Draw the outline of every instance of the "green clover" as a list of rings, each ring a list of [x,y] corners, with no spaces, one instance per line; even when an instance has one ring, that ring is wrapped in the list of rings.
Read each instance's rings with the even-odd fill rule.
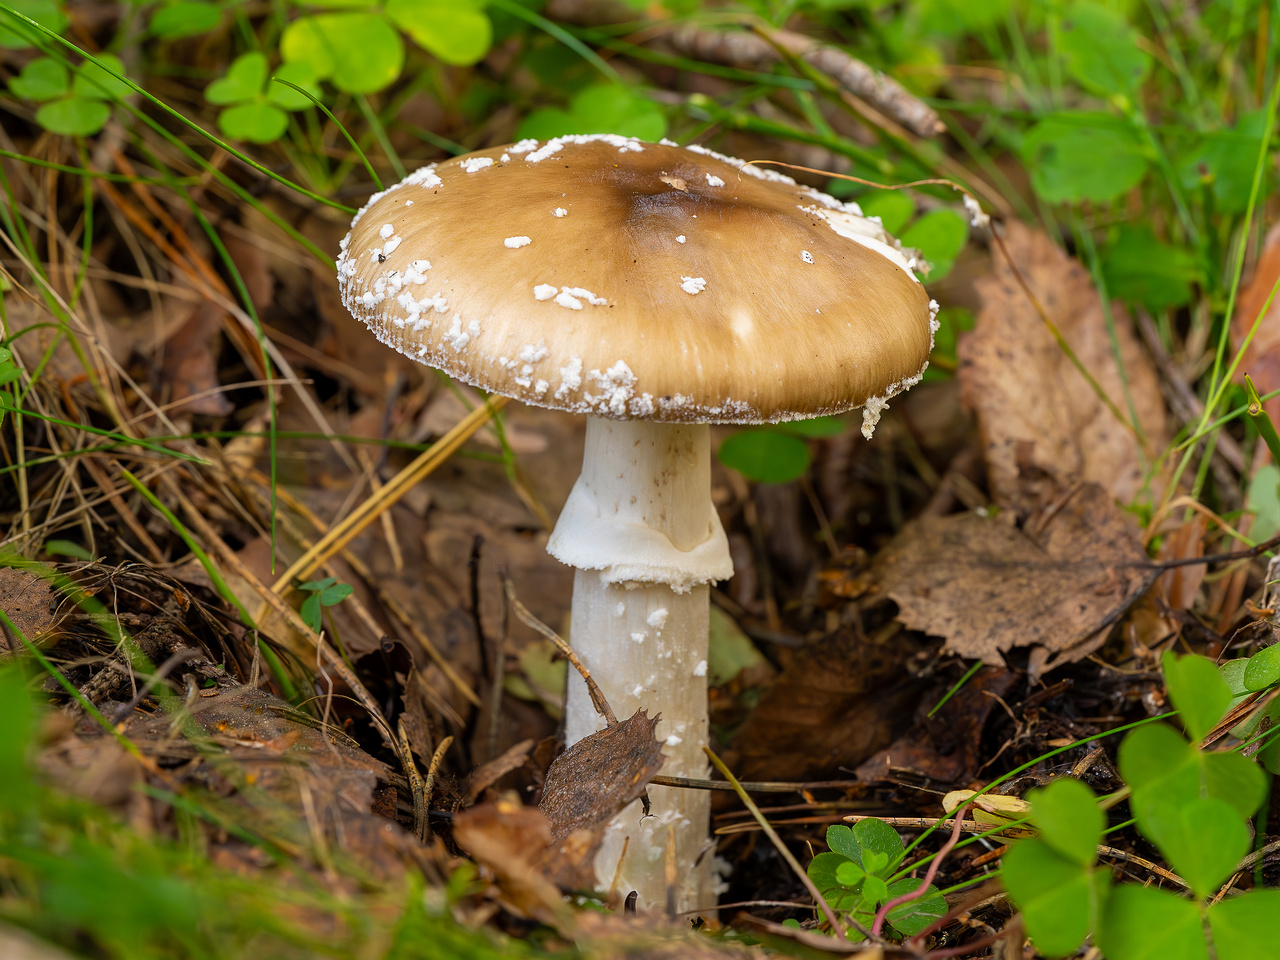
[[[57,33],[61,33],[70,21],[54,0],[6,0],[6,5],[20,14]],[[0,48],[21,49],[31,46],[31,38],[38,34],[26,24],[0,12]]]
[[[103,52],[96,57],[102,66],[92,62],[84,62],[72,72],[61,63],[50,58],[42,58],[30,61],[18,75],[9,81],[10,90],[19,98],[45,104],[36,112],[36,120],[49,132],[64,135],[92,135],[101,130],[110,117],[110,102],[131,92],[131,88],[122,78],[124,69],[119,57]]]
[[[154,12],[149,20],[149,32],[163,40],[173,40],[207,33],[217,27],[222,17],[222,9],[217,4],[200,0],[174,0]]]
[[[398,78],[404,65],[405,51],[401,31],[442,62],[462,66],[476,63],[489,51],[493,35],[492,25],[482,8],[484,0],[387,0],[379,7],[370,0],[307,0],[307,6],[347,9],[306,15],[290,23],[281,36],[280,50],[287,63],[304,62],[311,66],[316,80],[328,80],[347,93],[372,93],[384,89]]]
[[[225,76],[213,82],[206,88],[205,97],[211,103],[226,107],[219,113],[218,126],[227,137],[261,143],[276,141],[287,130],[288,120],[287,112],[303,109],[311,105],[311,101],[304,95],[286,85],[268,81],[268,63],[265,54],[252,52],[241,55],[230,66]],[[314,85],[314,72],[309,64],[300,61],[281,65],[275,72],[275,76],[307,89],[316,97],[320,92]]]
[[[306,624],[315,632],[320,632],[322,617],[322,608],[334,606],[353,593],[353,588],[350,584],[339,583],[335,576],[316,581],[310,581],[300,584],[298,589],[310,593],[300,607],[299,613]]]

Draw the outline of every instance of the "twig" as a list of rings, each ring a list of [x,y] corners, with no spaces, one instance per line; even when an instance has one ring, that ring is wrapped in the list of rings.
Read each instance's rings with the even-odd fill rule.
[[[902,904],[924,896],[936,875],[941,862],[956,844],[960,837],[963,818],[970,804],[966,803],[955,812],[955,821],[950,838],[931,860],[925,876],[915,889],[892,899],[881,905],[875,916],[871,931],[874,937],[879,938],[885,920],[890,910]]]
[[[734,788],[743,804],[748,808],[767,836],[810,893],[833,931],[843,939],[845,929],[840,923],[833,909],[823,896],[807,873],[781,839],[746,791],[719,757],[708,746],[702,748],[713,764]]]
[[[504,587],[511,609],[522,622],[552,642],[581,675],[588,688],[593,705],[598,713],[604,717],[609,726],[616,725],[618,721],[602,691],[592,678],[589,670],[580,660],[567,642],[528,610],[516,597],[513,582],[504,576]]]

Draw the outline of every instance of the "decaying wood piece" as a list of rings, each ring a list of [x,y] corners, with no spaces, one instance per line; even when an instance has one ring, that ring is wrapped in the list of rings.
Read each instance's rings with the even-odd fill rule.
[[[774,44],[836,81],[845,88],[922,137],[934,137],[945,131],[945,127],[934,110],[891,78],[840,49],[801,34],[786,30],[770,31],[769,36],[772,42],[757,34],[744,31],[711,31],[690,26],[682,28],[669,35],[668,40],[678,52],[701,60],[746,69],[766,69],[783,58]]]
[[[746,30],[723,31],[684,26],[665,36],[666,41],[679,53],[701,60],[747,70],[766,70],[782,59],[779,48],[801,59],[919,136],[933,138],[946,130],[935,111],[894,80],[835,46],[792,31],[770,31],[768,39]],[[604,26],[638,19],[635,9],[617,0],[550,0],[545,13],[553,19],[590,26]]]

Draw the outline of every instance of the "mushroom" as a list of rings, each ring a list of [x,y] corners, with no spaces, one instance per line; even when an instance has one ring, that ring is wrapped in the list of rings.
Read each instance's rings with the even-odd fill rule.
[[[726,537],[710,495],[710,425],[779,422],[863,408],[863,432],[869,437],[888,399],[918,381],[928,360],[936,309],[912,271],[913,263],[873,217],[775,172],[700,148],[598,135],[522,141],[425,167],[369,201],[356,217],[337,261],[344,304],[388,346],[470,384],[529,404],[588,415],[583,469],[550,538],[548,552],[576,569],[569,639],[620,717],[642,707],[659,716],[669,775],[706,777],[709,585],[733,575]],[[644,908],[668,905],[668,867],[675,866],[675,909],[706,907],[714,903],[707,792],[654,786],[649,816],[633,804],[610,825],[595,866],[602,888],[635,889]],[[580,677],[572,676],[566,706],[566,740],[571,744],[602,726]]]

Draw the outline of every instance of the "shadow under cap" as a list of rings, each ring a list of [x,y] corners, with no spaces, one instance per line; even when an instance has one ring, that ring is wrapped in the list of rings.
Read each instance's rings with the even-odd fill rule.
[[[615,137],[573,137],[540,145],[532,141],[483,151],[425,168],[371,201],[354,222],[338,265],[344,303],[387,344],[462,381],[535,405],[613,418],[685,422],[748,423],[805,418],[875,404],[918,380],[931,349],[932,304],[891,238],[857,210],[768,170],[694,150]]]

